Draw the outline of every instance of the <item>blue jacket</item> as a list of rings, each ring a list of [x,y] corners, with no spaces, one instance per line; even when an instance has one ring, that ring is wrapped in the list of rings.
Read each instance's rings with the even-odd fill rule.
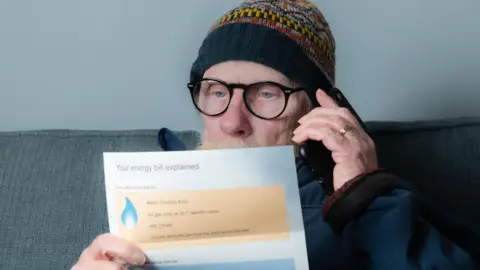
[[[420,216],[416,199],[413,193],[403,189],[396,189],[386,195],[376,197],[360,217],[351,220],[344,228],[340,236],[335,234],[329,225],[322,217],[322,209],[327,197],[320,183],[315,179],[309,167],[298,157],[296,161],[298,179],[306,239],[309,264],[311,270],[324,269],[334,270],[339,269],[397,269],[401,270],[416,269],[480,269],[480,265],[471,258],[469,254],[441,234]],[[159,138],[162,148],[167,151],[177,151],[186,149],[182,142],[167,129],[162,129]]]

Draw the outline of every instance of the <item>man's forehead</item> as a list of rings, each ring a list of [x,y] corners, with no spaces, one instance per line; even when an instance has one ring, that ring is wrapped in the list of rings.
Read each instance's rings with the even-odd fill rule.
[[[204,77],[213,78],[222,80],[233,83],[252,83],[262,81],[274,81],[286,85],[290,85],[291,81],[281,73],[267,66],[253,62],[241,61],[227,61],[215,65],[211,67],[205,72]]]

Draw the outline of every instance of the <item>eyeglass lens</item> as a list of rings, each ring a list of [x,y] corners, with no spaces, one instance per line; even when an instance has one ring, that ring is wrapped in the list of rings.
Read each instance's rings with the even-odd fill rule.
[[[246,91],[245,96],[245,102],[247,107],[252,113],[264,118],[270,118],[278,116],[284,109],[286,97],[283,91],[277,85],[266,82],[251,85]],[[198,82],[194,89],[193,94],[196,105],[205,115],[216,115],[221,113],[226,110],[229,105],[230,99],[230,92],[227,86],[219,82],[208,80]]]

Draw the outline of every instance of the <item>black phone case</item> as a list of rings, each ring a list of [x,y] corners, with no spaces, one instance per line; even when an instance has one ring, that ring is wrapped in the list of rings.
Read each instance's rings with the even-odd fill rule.
[[[321,141],[308,140],[299,147],[299,154],[304,161],[309,165],[315,175],[319,180],[327,195],[331,195],[334,191],[333,178],[333,170],[335,166],[335,163],[332,157],[331,151],[327,149]],[[365,129],[364,123],[340,90],[337,88],[332,88],[326,93],[341,107],[348,108],[357,119],[363,128]]]

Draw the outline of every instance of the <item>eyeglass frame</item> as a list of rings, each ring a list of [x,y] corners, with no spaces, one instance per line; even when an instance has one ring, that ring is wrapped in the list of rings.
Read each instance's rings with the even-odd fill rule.
[[[218,79],[208,78],[203,78],[193,82],[187,83],[187,87],[190,91],[191,98],[194,105],[198,111],[207,116],[215,117],[223,114],[229,109],[230,105],[235,89],[242,89],[243,91],[242,98],[245,105],[250,113],[259,118],[265,120],[271,120],[275,119],[279,117],[283,114],[286,109],[288,105],[289,97],[294,93],[305,90],[305,87],[300,87],[292,88],[273,81],[261,81],[249,84],[233,83],[228,83],[224,81]],[[273,117],[264,117],[257,114],[251,109],[249,104],[247,101],[247,94],[246,94],[250,87],[261,84],[267,84],[267,83],[275,86],[279,88],[283,93],[285,97],[284,107],[278,114]],[[221,112],[214,114],[208,114],[201,110],[197,104],[195,100],[194,92],[197,85],[203,81],[213,81],[218,83],[226,87],[229,93],[229,100],[227,106]]]

